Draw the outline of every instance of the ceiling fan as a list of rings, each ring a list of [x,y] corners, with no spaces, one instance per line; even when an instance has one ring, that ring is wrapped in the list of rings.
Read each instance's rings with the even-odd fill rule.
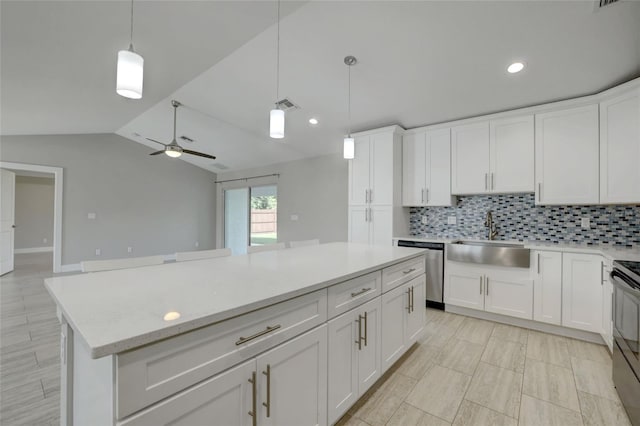
[[[146,138],[147,140],[163,145],[165,149],[151,153],[150,155],[158,155],[164,153],[168,156],[174,158],[180,157],[184,153],[202,157],[210,159],[216,159],[216,157],[211,155],[183,148],[177,143],[176,136],[176,124],[177,108],[183,104],[175,100],[172,100],[171,103],[174,109],[174,115],[173,138],[169,145],[150,138]]]

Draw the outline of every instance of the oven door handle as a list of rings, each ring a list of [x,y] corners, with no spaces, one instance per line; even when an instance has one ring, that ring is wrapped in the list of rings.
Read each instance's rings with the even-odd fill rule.
[[[639,298],[640,298],[640,289],[636,288],[633,282],[629,277],[622,273],[614,269],[610,275],[612,279],[612,283],[623,291],[631,294]]]

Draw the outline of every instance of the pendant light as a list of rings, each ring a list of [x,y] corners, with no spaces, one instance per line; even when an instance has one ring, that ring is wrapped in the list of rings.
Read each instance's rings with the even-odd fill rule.
[[[351,71],[351,67],[357,63],[357,59],[353,56],[348,56],[344,58],[344,62],[348,67],[348,119],[349,131],[347,137],[344,138],[343,147],[343,159],[354,159],[355,155],[355,143],[354,138],[351,137]]]
[[[118,94],[124,97],[134,99],[138,99],[142,98],[143,84],[143,71],[144,59],[138,54],[134,50],[132,41],[133,37],[133,0],[131,0],[130,35],[130,44],[128,50],[121,50],[118,52],[117,69],[117,77],[116,90]]]
[[[279,79],[280,57],[280,0],[278,0],[277,5],[277,49],[276,72],[276,99],[275,108],[270,111],[270,137],[276,139],[280,139],[284,138],[285,124],[285,113],[281,108],[278,102],[279,98]]]

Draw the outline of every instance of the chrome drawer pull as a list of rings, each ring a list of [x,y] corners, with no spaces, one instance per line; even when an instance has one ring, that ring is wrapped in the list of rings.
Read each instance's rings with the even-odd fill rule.
[[[264,335],[280,328],[281,328],[281,324],[278,324],[274,326],[267,326],[265,330],[259,332],[251,336],[247,337],[240,337],[235,343],[235,345],[240,345]]]
[[[256,372],[252,372],[252,378],[247,380],[252,384],[252,411],[247,412],[252,418],[252,426],[256,426],[257,424],[257,410],[256,403],[257,391],[257,387]]]
[[[415,271],[416,269],[414,268],[412,268],[406,271],[403,271],[403,274],[408,274]]]
[[[358,314],[358,319],[354,320],[358,325],[358,337],[356,341],[355,339],[355,342],[358,346],[358,350],[361,350],[362,348],[362,316]]]
[[[351,297],[356,297],[365,293],[371,290],[371,288],[363,288],[361,291],[357,292],[351,293]]]
[[[271,375],[270,364],[267,364],[267,366],[266,371],[263,371],[263,373],[266,377],[267,382],[266,384],[267,388],[266,397],[266,402],[261,403],[266,409],[266,417],[268,418],[270,417],[271,401]]]

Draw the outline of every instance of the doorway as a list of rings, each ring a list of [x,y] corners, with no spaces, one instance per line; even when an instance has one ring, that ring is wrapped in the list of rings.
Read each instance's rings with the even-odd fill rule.
[[[277,185],[260,185],[229,189],[225,189],[223,194],[224,214],[224,246],[231,249],[234,254],[245,254],[248,246],[272,244],[277,242]]]

